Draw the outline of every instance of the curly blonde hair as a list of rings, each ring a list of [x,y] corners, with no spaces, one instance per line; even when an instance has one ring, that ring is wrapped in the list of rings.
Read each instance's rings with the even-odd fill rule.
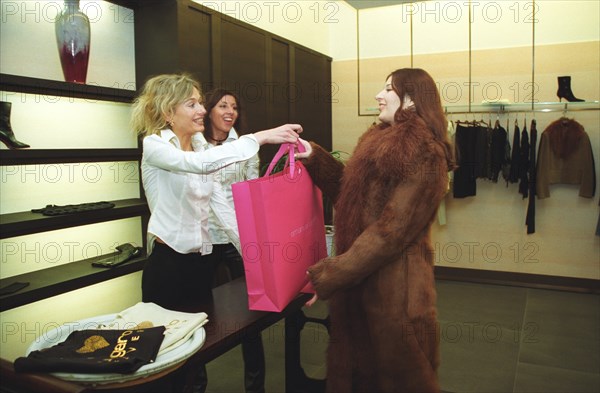
[[[192,94],[195,87],[202,98],[202,91],[199,82],[194,79],[188,74],[164,74],[153,77],[147,80],[140,95],[135,100],[132,107],[131,122],[130,121],[131,128],[135,133],[142,136],[146,136],[159,133],[162,129],[169,128],[166,119],[174,114],[175,108],[189,98]]]

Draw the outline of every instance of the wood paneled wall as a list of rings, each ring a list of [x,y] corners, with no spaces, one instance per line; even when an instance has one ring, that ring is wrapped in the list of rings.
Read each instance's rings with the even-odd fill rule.
[[[135,9],[136,75],[137,85],[140,89],[148,77],[162,73],[189,72],[201,82],[205,91],[218,87],[222,87],[236,91],[243,102],[248,131],[252,132],[286,123],[301,123],[304,129],[304,138],[315,141],[331,151],[332,145],[331,96],[331,58],[317,52],[188,0],[144,1],[127,4]],[[268,163],[276,150],[275,146],[263,146],[260,153],[262,164]]]

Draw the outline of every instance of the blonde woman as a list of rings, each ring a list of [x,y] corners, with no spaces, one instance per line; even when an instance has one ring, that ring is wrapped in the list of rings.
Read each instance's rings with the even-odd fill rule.
[[[141,93],[134,103],[131,122],[133,130],[143,137],[143,151],[141,167],[142,182],[151,214],[148,225],[148,259],[142,275],[142,301],[153,302],[165,308],[185,310],[187,304],[196,304],[210,298],[215,265],[208,230],[209,208],[219,205],[217,220],[234,244],[240,244],[234,211],[222,208],[227,202],[220,185],[212,176],[217,170],[255,156],[262,144],[296,143],[302,128],[299,124],[289,124],[243,136],[234,142],[206,150],[203,146],[204,117],[206,112],[200,84],[186,74],[166,74],[153,77],[146,82]],[[199,373],[199,390],[204,390],[206,378]]]

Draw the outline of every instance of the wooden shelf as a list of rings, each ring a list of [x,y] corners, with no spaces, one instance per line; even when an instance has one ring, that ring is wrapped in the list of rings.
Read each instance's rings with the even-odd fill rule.
[[[45,216],[39,213],[33,213],[30,211],[5,214],[0,215],[0,239],[67,228],[72,227],[103,222],[137,216],[149,216],[149,211],[146,200],[137,198],[139,199],[129,199],[109,201],[116,204],[114,208],[55,216]],[[44,206],[32,207],[35,208],[40,208]]]
[[[0,297],[0,312],[8,310],[54,296],[129,274],[143,269],[146,260],[145,256],[139,257],[118,266],[110,268],[93,267],[90,263],[101,256],[62,265],[6,278],[0,280],[0,287],[5,287],[16,282],[25,282],[30,284],[17,292]]]
[[[0,166],[7,165],[24,165],[45,164],[68,163],[101,162],[134,161],[139,161],[141,158],[141,149],[135,148],[123,148],[121,149],[33,149],[11,150],[0,150]]]
[[[0,287],[5,287],[16,282],[28,282],[28,286],[14,293],[0,297],[0,311],[8,310],[64,293],[142,270],[146,260],[145,251],[143,255],[114,268],[100,268],[90,265],[97,257],[65,264],[16,276],[0,279]],[[0,239],[50,231],[134,217],[141,217],[141,228],[144,233],[150,213],[144,197],[111,201],[116,205],[112,208],[58,216],[47,216],[29,211],[11,213],[0,215]],[[0,73],[0,91],[30,94],[40,97],[46,96],[63,97],[69,100],[80,99],[88,102],[101,101],[131,104],[137,95],[137,90],[108,87],[89,84],[81,84],[16,75]],[[141,161],[142,153],[141,146],[134,148],[97,148],[0,150],[0,166],[73,163]],[[137,4],[137,2],[110,0],[113,4],[125,6]],[[31,206],[31,208],[40,208],[44,206]]]
[[[26,93],[40,95],[47,95],[64,97],[128,103],[132,102],[137,93],[133,90],[120,89],[100,86],[42,79],[0,73],[0,90]]]

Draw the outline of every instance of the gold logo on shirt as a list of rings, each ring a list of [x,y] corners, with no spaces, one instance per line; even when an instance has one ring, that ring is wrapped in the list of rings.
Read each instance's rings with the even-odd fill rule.
[[[84,346],[76,350],[76,352],[81,354],[86,353],[91,353],[103,348],[109,346],[109,344],[104,337],[99,335],[95,335],[88,338],[84,341]]]
[[[153,323],[150,321],[142,321],[133,328],[136,329],[142,329],[154,327]]]
[[[127,337],[134,333],[131,329],[123,332],[119,338],[118,337],[117,343],[114,348],[110,355],[110,360],[121,358],[126,358],[126,355],[131,352],[136,351],[136,348],[127,345],[128,341]],[[138,336],[132,336],[128,338],[132,341],[138,341],[140,337]]]

